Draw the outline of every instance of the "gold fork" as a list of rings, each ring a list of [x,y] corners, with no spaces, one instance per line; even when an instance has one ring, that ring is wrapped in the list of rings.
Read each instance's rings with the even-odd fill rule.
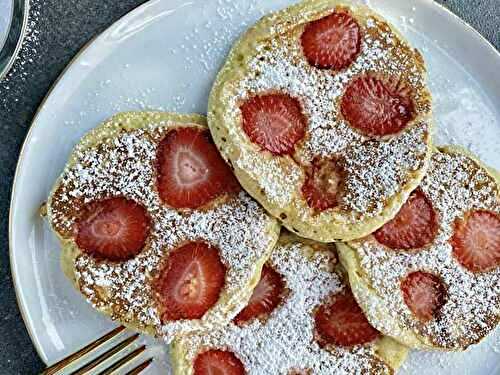
[[[142,345],[132,350],[134,342],[138,339],[139,334],[135,334],[124,339],[107,349],[110,345],[111,341],[121,335],[125,336],[125,327],[120,326],[89,344],[78,351],[68,356],[46,369],[41,375],[64,375],[68,374],[75,375],[92,375],[96,374],[103,375],[108,375],[113,374],[118,370],[126,365],[130,364],[141,354],[146,350],[146,346]],[[152,363],[153,359],[149,358],[132,369],[127,372],[126,375],[136,375],[143,371]],[[105,351],[89,361],[85,359],[100,349]],[[108,367],[101,370],[99,368],[105,365]],[[110,364],[107,363],[109,359]]]

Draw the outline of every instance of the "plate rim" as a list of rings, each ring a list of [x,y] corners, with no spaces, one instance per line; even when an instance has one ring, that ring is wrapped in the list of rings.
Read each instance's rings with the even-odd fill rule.
[[[47,101],[53,92],[67,72],[79,58],[98,39],[109,32],[113,28],[127,19],[134,17],[136,13],[153,4],[162,0],[150,0],[135,7],[125,14],[117,19],[104,30],[94,36],[85,43],[71,59],[56,79],[50,86],[46,94],[40,103],[32,119],[27,133],[20,149],[19,155],[11,187],[9,210],[8,234],[10,267],[17,305],[27,331],[34,348],[42,362],[46,365],[49,364],[42,351],[42,346],[31,325],[28,318],[29,306],[26,305],[21,297],[19,276],[14,270],[15,259],[13,249],[14,226],[13,223],[14,199],[17,194],[18,178],[24,162],[26,151],[32,140],[34,130],[37,126],[38,117],[45,108]],[[447,17],[451,21],[460,26],[469,34],[476,39],[477,43],[481,44],[491,52],[500,60],[500,51],[487,39],[481,33],[468,23],[443,5],[438,3],[433,0],[414,0],[422,3],[424,5],[438,10],[440,16]]]
[[[9,28],[9,32],[5,38],[3,45],[0,45],[0,49],[8,47],[8,40],[12,33],[18,34],[16,43],[11,46],[10,51],[10,56],[5,61],[5,65],[0,67],[0,80],[6,77],[13,66],[20,52],[27,32],[30,8],[30,0],[13,0],[12,19]],[[18,9],[21,20],[15,19],[16,13],[16,9]],[[13,25],[18,26],[13,29]],[[16,20],[18,24],[15,24]]]

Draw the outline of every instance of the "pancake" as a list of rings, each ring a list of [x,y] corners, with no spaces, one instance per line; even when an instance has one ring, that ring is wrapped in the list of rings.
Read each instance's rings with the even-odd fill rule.
[[[227,323],[245,306],[259,277],[262,267],[278,238],[280,225],[240,188],[230,169],[221,158],[211,140],[204,117],[197,115],[183,115],[155,112],[131,112],[118,114],[84,136],[75,148],[51,193],[47,205],[48,222],[60,241],[62,269],[77,289],[96,309],[130,328],[170,340],[175,336]]]
[[[267,15],[245,33],[232,49],[214,84],[209,100],[208,123],[216,144],[226,160],[230,162],[241,185],[289,230],[301,236],[324,242],[361,238],[381,226],[395,215],[425,174],[431,153],[431,97],[426,84],[426,69],[421,55],[399,33],[394,27],[369,8],[356,2],[329,0],[307,0],[278,12]]]
[[[340,259],[349,272],[349,278],[353,293],[373,326],[411,348],[454,351],[464,350],[471,345],[479,342],[497,327],[500,317],[500,215],[499,174],[483,165],[478,159],[458,147],[442,147],[433,154],[428,174],[395,218],[373,234],[361,239],[339,246]]]
[[[221,373],[242,374],[354,374],[392,374],[406,358],[407,349],[393,340],[383,336],[369,325],[355,301],[344,278],[344,272],[337,261],[334,245],[328,245],[302,239],[290,234],[283,234],[264,268],[261,279],[248,305],[228,326],[202,334],[190,335],[176,339],[173,344],[171,352],[174,374],[191,375],[205,375],[217,368]]]

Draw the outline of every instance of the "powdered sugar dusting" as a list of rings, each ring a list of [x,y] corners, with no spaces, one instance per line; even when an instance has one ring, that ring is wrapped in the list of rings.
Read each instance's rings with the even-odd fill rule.
[[[361,53],[347,69],[339,72],[314,68],[304,58],[300,42],[303,25],[291,27],[280,24],[275,28],[273,37],[259,42],[255,47],[254,55],[246,65],[246,76],[236,83],[235,95],[227,93],[228,107],[232,112],[230,118],[240,118],[239,103],[254,95],[272,91],[283,91],[300,100],[305,114],[308,119],[308,136],[298,147],[295,157],[299,164],[307,165],[317,156],[347,159],[347,192],[343,199],[344,208],[356,214],[351,216],[357,220],[363,216],[375,216],[381,213],[388,199],[401,191],[401,187],[412,179],[415,172],[425,167],[424,161],[429,147],[430,115],[430,100],[425,81],[425,71],[422,64],[415,62],[421,58],[410,48],[383,22],[373,17],[356,17],[362,28]],[[343,118],[338,105],[346,87],[353,78],[366,73],[400,77],[412,89],[416,110],[416,120],[402,132],[388,140],[370,140],[350,126]],[[296,193],[300,197],[298,173],[303,174],[298,164],[296,173],[289,175],[284,171],[281,177],[271,160],[261,160],[255,164],[252,150],[242,149],[236,164],[255,178],[273,203],[282,206],[288,204]]]
[[[424,167],[424,161],[422,157],[427,151],[426,139],[428,134],[428,126],[423,122],[418,126],[411,128],[400,136],[392,139],[387,142],[366,142],[357,147],[346,150],[344,167],[346,171],[345,189],[346,193],[343,198],[343,205],[349,209],[359,213],[369,212],[373,215],[382,212],[385,200],[398,193],[399,187],[409,182],[408,172],[415,172]]]
[[[218,0],[215,2],[204,2],[195,6],[202,8],[201,13],[206,14],[215,8],[215,12],[209,20],[199,27],[193,28],[188,34],[184,36],[182,43],[176,48],[171,49],[170,53],[175,55],[180,53],[180,57],[184,59],[184,70],[191,71],[194,66],[200,65],[205,72],[212,74],[217,69],[221,59],[227,54],[227,49],[234,41],[234,36],[240,34],[250,24],[248,19],[257,18],[266,12],[259,8],[257,0],[249,0],[242,3],[236,3],[231,0]],[[233,22],[234,18],[244,16],[239,22]],[[192,51],[196,53],[196,59],[190,57]],[[214,33],[214,28],[217,28]]]
[[[238,313],[242,291],[255,273],[258,262],[267,255],[275,240],[271,229],[274,222],[246,193],[222,200],[209,210],[180,213],[163,205],[156,191],[154,165],[157,144],[165,132],[176,124],[161,120],[161,116],[153,114],[145,116],[146,127],[135,130],[111,130],[112,123],[107,123],[110,130],[97,146],[89,147],[89,140],[84,140],[76,149],[73,162],[65,170],[50,204],[52,226],[64,237],[70,238],[79,209],[83,203],[113,196],[124,196],[141,204],[146,208],[152,220],[152,230],[145,249],[134,259],[121,263],[100,262],[84,253],[79,253],[75,261],[77,281],[82,292],[94,306],[109,313],[114,318],[152,328],[169,340],[177,333],[199,329],[201,325],[220,324]],[[156,306],[154,292],[150,284],[171,250],[189,240],[203,240],[220,249],[221,259],[226,266],[226,283],[222,293],[228,300],[225,305],[218,303],[203,317],[203,322],[183,321],[161,324]],[[129,117],[121,117],[121,125],[128,124]]]
[[[311,66],[304,58],[300,43],[301,27],[293,31],[272,39],[258,46],[256,55],[249,64],[250,75],[240,83],[240,95],[233,98],[232,106],[238,107],[237,103],[250,95],[273,90],[281,90],[301,99],[305,112],[309,119],[310,138],[303,147],[312,155],[321,155],[326,156],[340,152],[350,146],[362,143],[366,138],[355,131],[341,116],[337,103],[353,77],[367,72],[401,76],[401,72],[405,72],[404,78],[415,88],[415,100],[420,107],[419,114],[425,114],[430,104],[421,96],[424,85],[424,72],[415,66],[413,52],[398,42],[396,35],[389,31],[384,32],[380,29],[382,24],[370,17],[366,27],[370,30],[362,40],[361,53],[346,70],[339,72],[317,69]]]
[[[241,360],[248,374],[289,374],[290,370],[309,370],[315,374],[381,374],[390,373],[389,367],[375,355],[374,345],[357,346],[348,349],[331,345],[322,349],[314,340],[314,326],[313,311],[330,296],[343,290],[344,286],[342,279],[334,270],[335,256],[328,250],[314,250],[297,241],[282,243],[275,248],[269,262],[283,277],[289,292],[284,303],[273,311],[266,322],[256,320],[243,327],[238,327],[232,323],[222,330],[214,331],[204,335],[197,335],[181,340],[181,344],[187,352],[186,359],[190,364],[199,353],[207,349],[224,349],[232,351]]]
[[[381,299],[370,301],[369,305],[375,310],[378,304],[385,304],[391,319],[377,322],[379,329],[389,332],[399,328],[385,323],[394,321],[398,325],[410,329],[439,347],[455,349],[467,346],[478,341],[488,334],[498,323],[500,315],[500,267],[486,273],[472,273],[459,264],[452,255],[452,249],[449,240],[453,233],[455,219],[462,218],[468,210],[483,209],[500,213],[499,192],[495,181],[471,159],[460,154],[436,152],[432,157],[430,171],[421,184],[421,189],[430,200],[438,216],[440,224],[439,232],[433,243],[427,248],[414,253],[392,251],[383,247],[372,238],[351,243],[357,250],[363,271]],[[418,270],[422,270],[438,275],[447,287],[447,300],[436,318],[427,323],[422,323],[416,320],[404,302],[400,290],[400,280],[409,273]]]
[[[281,205],[287,205],[291,203],[298,183],[301,178],[301,170],[297,167],[293,167],[286,169],[281,166],[279,160],[273,159],[269,159],[267,164],[263,164],[257,155],[243,152],[240,158],[236,161],[236,165],[250,174],[252,178],[256,179],[265,174],[267,178],[265,183],[260,185],[267,197]],[[282,181],[287,181],[290,183],[284,184]]]

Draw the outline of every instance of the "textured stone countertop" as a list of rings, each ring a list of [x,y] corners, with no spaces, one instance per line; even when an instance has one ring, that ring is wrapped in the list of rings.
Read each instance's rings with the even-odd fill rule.
[[[0,302],[0,374],[19,374],[26,375],[39,373],[44,367],[32,345],[18,310],[9,267],[8,244],[8,214],[12,180],[20,149],[36,109],[52,84],[70,60],[85,43],[127,12],[144,2],[144,0],[31,0],[32,6],[30,17],[33,26],[29,36],[31,40],[23,52],[27,60],[26,64],[17,67],[17,71],[11,75],[8,82],[0,82],[0,129],[4,132],[0,140],[0,209],[3,213],[0,217]],[[500,50],[500,0],[437,0],[473,26]],[[34,55],[34,60],[29,62],[30,54]]]

